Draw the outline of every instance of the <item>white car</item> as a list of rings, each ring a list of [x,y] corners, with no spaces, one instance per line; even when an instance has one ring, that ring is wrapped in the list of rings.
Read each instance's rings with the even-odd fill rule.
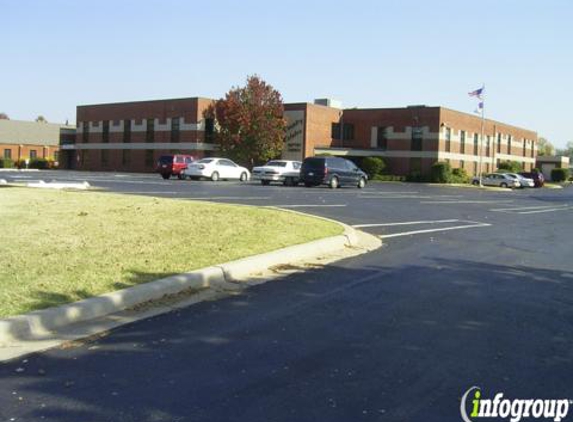
[[[519,174],[513,173],[507,173],[508,176],[515,178],[520,182],[520,186],[524,188],[526,187],[531,188],[535,187],[535,183],[533,179],[529,178],[527,178]]]
[[[489,173],[482,176],[482,184],[485,186],[493,186],[505,188],[519,188],[521,185],[517,179],[510,176],[506,173]],[[472,181],[473,185],[478,185],[480,180],[476,177]]]
[[[263,166],[255,167],[253,169],[253,179],[260,180],[262,185],[268,185],[272,182],[281,182],[285,185],[289,186],[298,185],[300,178],[300,171],[302,164],[300,161],[281,160],[271,160]]]
[[[205,178],[211,179],[212,181],[236,179],[243,181],[246,181],[250,179],[250,173],[248,169],[240,166],[228,159],[224,158],[211,157],[199,160],[189,164],[183,172],[184,178],[190,178],[194,179]]]

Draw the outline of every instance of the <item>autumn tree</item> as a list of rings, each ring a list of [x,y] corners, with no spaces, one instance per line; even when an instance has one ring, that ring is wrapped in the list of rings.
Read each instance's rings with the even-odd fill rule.
[[[9,116],[5,113],[4,112],[0,112],[0,120],[10,120]]]
[[[283,116],[283,101],[280,93],[260,78],[256,75],[248,77],[244,87],[234,87],[223,98],[218,100],[207,109],[204,114],[205,118],[215,122],[213,135],[213,140],[218,144],[222,155],[232,158],[240,164],[253,166],[277,157],[281,154],[284,142],[286,122]]]

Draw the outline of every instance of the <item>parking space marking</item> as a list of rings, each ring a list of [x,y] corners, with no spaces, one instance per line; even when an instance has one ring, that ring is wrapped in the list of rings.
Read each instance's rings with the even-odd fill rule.
[[[526,211],[518,212],[516,213],[524,215],[525,214],[531,214],[549,212],[561,211],[572,210],[573,208],[573,207],[558,207],[560,208],[555,208],[536,210]]]
[[[431,224],[452,223],[461,221],[457,219],[448,219],[446,220],[428,220],[422,221],[400,222],[391,223],[371,224],[364,224],[352,225],[352,227],[357,228],[383,227],[393,226],[408,225]]]
[[[213,197],[186,197],[183,199],[192,200],[203,200],[207,201],[212,200],[267,200],[272,198],[270,196],[264,197],[252,197],[242,196],[244,197],[238,196],[217,196]]]
[[[477,228],[482,228],[492,226],[488,223],[470,222],[473,224],[468,224],[450,227],[420,230],[397,233],[385,235],[380,235],[379,238],[384,239],[393,238],[395,237],[408,236],[429,233],[446,231]]]
[[[538,210],[551,209],[555,209],[566,208],[570,206],[569,204],[561,205],[557,205],[553,204],[555,205],[534,206],[518,207],[506,208],[502,208],[490,209],[490,211],[499,212],[512,212],[519,213],[522,211]]]
[[[493,203],[497,204],[502,203],[508,203],[515,202],[512,200],[501,200],[503,201],[495,200],[444,200],[440,201],[421,201],[420,204],[435,204],[439,205],[454,204],[484,204]]]
[[[346,204],[302,204],[286,205],[277,205],[272,207],[287,208],[297,208],[316,207],[345,207],[348,205]]]

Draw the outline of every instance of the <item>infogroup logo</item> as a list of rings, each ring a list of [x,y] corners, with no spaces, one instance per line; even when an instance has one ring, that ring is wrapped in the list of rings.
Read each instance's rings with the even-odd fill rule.
[[[480,387],[474,386],[465,392],[461,400],[460,409],[461,416],[464,422],[474,422],[481,418],[496,418],[499,420],[509,419],[510,422],[519,422],[524,419],[541,419],[550,420],[557,422],[564,420],[567,416],[570,406],[573,401],[568,399],[554,399],[550,400],[538,399],[504,399],[504,393],[500,392],[496,393],[492,399],[483,399]],[[468,404],[468,399],[471,400]]]

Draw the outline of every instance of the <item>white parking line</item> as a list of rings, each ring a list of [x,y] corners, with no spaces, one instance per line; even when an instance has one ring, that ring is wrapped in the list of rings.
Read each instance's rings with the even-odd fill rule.
[[[516,213],[524,215],[525,214],[531,214],[548,212],[563,211],[569,210],[573,209],[573,207],[558,207],[560,208],[555,208],[536,210],[526,211],[518,212]]]
[[[218,196],[214,197],[185,197],[182,199],[193,200],[203,200],[207,201],[212,200],[264,200],[271,199],[271,197],[249,197],[243,196],[245,197],[231,196]]]
[[[423,221],[401,222],[390,223],[372,224],[364,224],[352,225],[352,227],[357,228],[380,227],[407,225],[431,224],[450,223],[457,222],[460,220],[454,219],[449,219],[447,220],[429,220]]]
[[[502,212],[515,212],[533,210],[551,209],[566,208],[570,206],[567,204],[565,205],[555,205],[533,206],[520,207],[506,208],[500,208],[492,209],[489,211]]]
[[[502,203],[509,203],[514,201],[512,200],[505,200],[501,201],[497,200],[444,200],[442,201],[422,201],[419,203],[424,204],[436,204],[440,205],[453,204],[478,204],[497,203],[495,204]]]
[[[282,205],[278,204],[280,205],[276,205],[276,207],[283,208],[296,208],[317,207],[345,207],[348,205],[344,204],[315,204],[317,205],[309,204],[302,204],[286,205]]]
[[[491,226],[491,224],[485,223],[476,223],[478,224],[473,224],[456,226],[450,227],[431,229],[412,231],[391,234],[385,235],[381,235],[379,236],[381,239],[394,238],[394,237],[407,236],[428,233],[445,231],[476,228],[481,228]]]

